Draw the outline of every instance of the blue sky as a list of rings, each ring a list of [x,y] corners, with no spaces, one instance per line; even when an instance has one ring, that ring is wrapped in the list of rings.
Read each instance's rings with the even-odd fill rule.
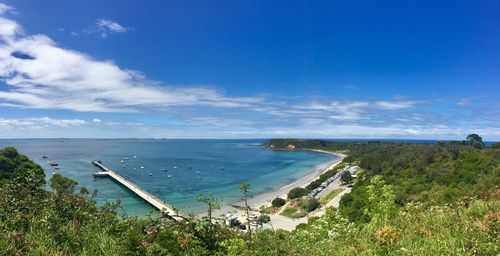
[[[0,7],[0,138],[46,137],[155,137],[178,138],[258,138],[277,137],[461,139],[475,131],[488,140],[500,140],[500,3],[496,1],[272,1],[110,1],[22,1],[3,1]]]

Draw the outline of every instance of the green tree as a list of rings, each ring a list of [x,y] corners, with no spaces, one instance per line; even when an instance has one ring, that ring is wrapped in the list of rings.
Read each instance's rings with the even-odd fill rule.
[[[294,188],[288,192],[288,196],[287,194],[288,199],[293,199],[302,197],[306,195],[307,195],[308,191],[307,189],[299,187],[295,188]]]
[[[242,182],[240,183],[239,192],[241,192],[242,193],[245,206],[245,210],[247,223],[247,229],[249,241],[253,240],[252,239],[252,234],[249,216],[248,195],[249,197],[250,190],[250,186],[248,182]]]
[[[208,219],[208,225],[210,228],[211,230],[212,224],[212,211],[215,209],[220,209],[220,205],[216,199],[212,196],[204,196],[200,194],[197,197],[198,202],[201,202],[207,205],[208,209],[207,217]]]
[[[385,224],[396,213],[398,209],[395,203],[396,196],[393,193],[391,185],[386,185],[384,179],[383,181],[382,176],[374,176],[370,181],[370,185],[367,186],[368,193],[369,207],[366,211],[373,219],[378,220],[382,220]]]
[[[278,198],[273,199],[272,202],[271,201],[273,207],[280,207],[284,205],[285,205],[286,202],[285,199],[277,197]]]
[[[23,176],[30,176],[36,180],[32,181],[41,186],[45,184],[45,175],[43,169],[38,165],[23,155],[18,153],[16,149],[12,147],[6,147],[0,151],[0,185],[8,180],[10,180],[13,178]],[[29,174],[33,172],[34,175]]]
[[[470,134],[467,136],[467,140],[470,146],[473,146],[474,148],[478,148],[480,149],[484,147],[484,144],[481,137],[479,135],[475,134]]]
[[[301,204],[301,205],[307,212],[311,212],[318,208],[320,205],[320,204],[316,198],[306,198],[308,199],[304,199],[304,200]]]
[[[60,193],[74,193],[75,186],[78,184],[77,182],[60,174],[56,173],[52,177],[49,181],[50,186],[59,194]]]

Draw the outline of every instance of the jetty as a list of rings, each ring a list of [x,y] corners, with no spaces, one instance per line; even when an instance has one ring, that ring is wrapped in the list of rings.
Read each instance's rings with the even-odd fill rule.
[[[91,163],[95,166],[102,170],[101,171],[93,173],[93,177],[107,177],[111,178],[118,183],[124,186],[151,205],[156,208],[162,212],[166,213],[168,217],[174,220],[179,221],[183,219],[174,209],[173,207],[166,202],[158,198],[146,191],[141,188],[129,180],[123,177],[114,171],[108,168],[101,163],[102,162],[94,159]]]

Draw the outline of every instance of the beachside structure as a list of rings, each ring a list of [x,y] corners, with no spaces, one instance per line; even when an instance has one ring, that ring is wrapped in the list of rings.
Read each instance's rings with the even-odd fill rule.
[[[345,166],[343,169],[343,171],[347,171],[352,175],[356,175],[357,171],[358,172],[360,168],[359,166]]]
[[[103,171],[93,173],[93,177],[109,177],[118,183],[124,186],[144,200],[154,207],[163,212],[171,219],[178,221],[184,219],[179,214],[173,207],[164,201],[158,198],[144,190],[129,180],[123,177],[114,171],[104,166],[101,161],[93,160],[91,163]]]
[[[239,223],[237,219],[237,216],[231,213],[225,213],[224,216],[225,224],[230,227],[234,227],[235,226]]]

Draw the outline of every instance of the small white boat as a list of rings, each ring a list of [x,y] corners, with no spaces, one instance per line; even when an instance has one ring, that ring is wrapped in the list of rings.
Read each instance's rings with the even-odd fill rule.
[[[124,161],[122,160],[119,162],[124,163]]]
[[[125,165],[122,165],[122,168],[125,168]]]
[[[144,169],[144,166],[139,167],[142,169]]]
[[[60,167],[56,166],[55,165],[54,169],[60,169]]]
[[[177,166],[172,167],[175,169],[177,169]]]
[[[138,158],[136,157],[138,156],[133,156],[134,159]]]
[[[201,174],[201,172],[199,171],[197,171],[197,174]]]
[[[167,171],[169,170],[165,168],[163,169],[161,170],[163,171]]]
[[[52,171],[52,175],[55,175],[57,173],[53,172]]]
[[[173,176],[169,175],[168,174],[168,178],[171,178]]]
[[[127,157],[125,157],[124,160],[129,160],[129,158]]]
[[[149,173],[149,176],[152,176],[152,173]]]

